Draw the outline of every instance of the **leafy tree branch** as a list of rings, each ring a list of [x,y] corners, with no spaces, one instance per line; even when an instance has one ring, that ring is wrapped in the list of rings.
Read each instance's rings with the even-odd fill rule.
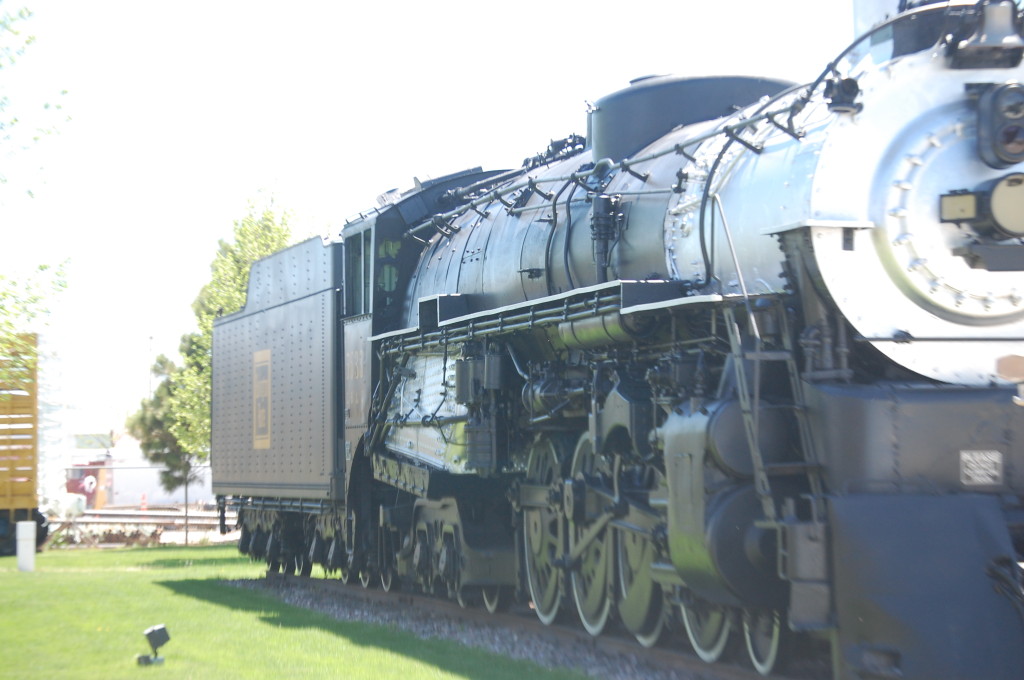
[[[56,267],[41,265],[28,277],[16,278],[0,274],[0,358],[0,384],[9,389],[23,389],[26,378],[34,369],[37,360],[34,340],[27,334],[35,326],[38,319],[48,313],[47,302],[56,293],[66,288],[63,265]]]
[[[153,373],[163,379],[151,398],[143,401],[140,410],[128,420],[129,431],[142,442],[143,453],[149,460],[165,465],[171,473],[165,479],[164,488],[171,491],[184,483],[185,475],[196,464],[205,460],[209,454],[212,344],[213,322],[217,317],[239,311],[245,304],[250,266],[254,262],[287,246],[290,238],[286,215],[279,216],[269,209],[258,215],[254,212],[235,223],[233,242],[221,241],[211,267],[211,279],[202,289],[192,305],[199,331],[183,336],[180,348],[182,364],[179,368],[162,356],[158,360]]]

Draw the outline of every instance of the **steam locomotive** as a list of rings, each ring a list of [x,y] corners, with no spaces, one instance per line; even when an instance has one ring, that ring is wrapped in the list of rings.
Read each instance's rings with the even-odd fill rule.
[[[238,509],[242,552],[288,572],[308,575],[316,564],[345,580],[427,591],[494,611],[519,598],[547,624],[573,612],[594,636],[616,621],[646,646],[657,643],[668,622],[677,622],[702,660],[718,661],[732,635],[742,636],[751,663],[767,676],[795,638],[828,642],[834,678],[1015,679],[1024,676],[1024,413],[1015,387],[1024,377],[1024,99],[1021,18],[1013,2],[986,0],[976,5],[907,3],[875,26],[808,86],[750,77],[642,78],[591,107],[586,138],[571,136],[512,171],[469,170],[380,196],[379,206],[347,222],[335,238],[307,241],[253,265],[245,308],[214,325],[212,483],[222,506]]]

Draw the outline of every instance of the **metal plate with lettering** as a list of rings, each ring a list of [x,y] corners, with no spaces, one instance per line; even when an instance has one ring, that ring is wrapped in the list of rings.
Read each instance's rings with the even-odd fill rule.
[[[253,355],[253,448],[259,450],[271,449],[271,349],[255,351]]]
[[[1003,454],[996,450],[960,450],[960,475],[962,484],[966,486],[999,486],[1003,484]]]

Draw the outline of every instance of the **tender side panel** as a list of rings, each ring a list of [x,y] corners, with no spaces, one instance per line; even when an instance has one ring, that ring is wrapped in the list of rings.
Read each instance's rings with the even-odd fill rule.
[[[213,350],[212,445],[213,490],[216,494],[289,498],[337,498],[345,470],[338,465],[339,440],[338,417],[344,399],[339,365],[342,340],[337,322],[340,316],[340,249],[323,246],[318,240],[307,241],[258,263],[252,268],[247,305],[241,313],[222,319],[215,325]]]

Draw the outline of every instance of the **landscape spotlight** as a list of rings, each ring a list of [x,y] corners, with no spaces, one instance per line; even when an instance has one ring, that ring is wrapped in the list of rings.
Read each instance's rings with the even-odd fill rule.
[[[169,641],[170,637],[164,624],[159,624],[146,629],[144,633],[152,650],[152,655],[141,654],[137,656],[137,663],[140,665],[150,665],[163,663],[163,658],[158,655],[158,649]]]

